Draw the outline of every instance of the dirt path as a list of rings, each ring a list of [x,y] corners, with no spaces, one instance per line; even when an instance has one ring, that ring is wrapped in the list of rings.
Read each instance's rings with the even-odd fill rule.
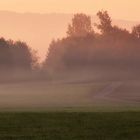
[[[124,82],[120,82],[122,81],[118,82],[113,82],[106,86],[106,87],[99,91],[95,94],[93,96],[94,101],[101,102],[103,101],[104,103],[104,101],[109,102],[114,104],[115,103],[119,104],[120,103],[125,103],[133,105],[136,104],[140,104],[139,100],[137,101],[138,100],[133,100],[133,98],[132,98],[128,100],[127,97],[128,95],[129,97],[129,93],[127,96],[126,94],[126,98],[121,98],[121,95],[120,97],[116,97],[110,96],[114,94],[115,94],[116,90],[120,88],[122,85],[123,87]]]
[[[104,98],[108,97],[108,95],[112,94],[112,93],[116,91],[114,90],[116,90],[121,86],[123,85],[123,82],[113,82],[107,86],[100,91],[95,94],[94,93],[94,98]]]

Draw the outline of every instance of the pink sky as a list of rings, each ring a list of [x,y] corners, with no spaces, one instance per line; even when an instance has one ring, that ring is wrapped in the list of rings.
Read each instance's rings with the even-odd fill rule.
[[[76,13],[81,12],[89,14],[94,15],[100,10],[103,9],[108,11],[110,15],[113,19],[120,19],[133,21],[140,21],[140,0],[0,0],[0,11],[12,11],[24,13],[28,12],[35,13]],[[56,38],[64,36],[66,31],[67,26],[71,19],[68,15],[63,16],[59,15],[58,17],[54,15],[52,16],[48,16],[44,14],[41,15],[37,14],[38,15],[18,14],[16,15],[15,13],[11,14],[11,12],[6,13],[0,12],[1,19],[0,28],[0,34],[7,39],[11,38],[15,40],[20,40],[19,39],[24,41],[39,52],[39,56],[43,59],[45,55],[49,46],[49,44],[53,38]],[[134,25],[136,23],[127,22],[124,27],[126,27]],[[62,18],[61,20],[57,19],[61,17]]]
[[[63,13],[68,13],[83,12],[91,14],[95,14],[98,10],[103,9],[104,9],[108,10],[112,17],[120,19],[133,20],[139,20],[140,18],[140,0],[1,0],[0,3],[0,10],[4,10],[22,12],[31,12],[50,13],[56,12]]]

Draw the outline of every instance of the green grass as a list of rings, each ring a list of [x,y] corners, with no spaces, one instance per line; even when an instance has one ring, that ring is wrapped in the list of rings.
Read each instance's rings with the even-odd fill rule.
[[[58,113],[50,112],[48,113],[0,113],[0,140],[139,140],[140,138],[140,112],[128,112],[118,113],[120,112],[112,113],[114,112],[106,113],[94,113],[96,112],[90,113],[70,113],[62,112],[64,113],[56,112]]]

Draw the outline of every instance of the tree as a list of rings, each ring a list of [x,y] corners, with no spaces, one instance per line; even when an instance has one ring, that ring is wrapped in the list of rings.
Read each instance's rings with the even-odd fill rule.
[[[132,28],[132,34],[135,38],[140,39],[140,24],[135,26]]]
[[[83,68],[87,68],[87,69],[99,67],[101,66],[104,69],[109,68],[131,68],[136,67],[133,69],[139,68],[139,62],[140,58],[139,54],[140,52],[140,48],[139,46],[140,42],[138,39],[134,39],[128,30],[115,25],[112,25],[112,21],[110,17],[107,12],[108,11],[99,11],[97,14],[100,20],[100,22],[97,26],[99,30],[100,30],[102,34],[97,34],[96,38],[95,36],[95,32],[93,37],[93,30],[91,25],[91,21],[90,17],[85,15],[86,14],[76,14],[72,20],[72,22],[69,26],[67,32],[68,36],[64,38],[56,40],[57,41],[53,40],[49,47],[49,49],[45,60],[43,64],[44,68],[46,68],[46,70],[50,70],[52,72],[59,72],[68,71],[79,68],[80,71]],[[136,38],[140,38],[140,25],[133,28],[133,33]]]
[[[12,54],[10,50],[10,47],[8,43],[4,38],[0,38],[0,69],[6,71],[4,70],[9,70],[9,67],[13,68],[12,67],[12,63],[13,65],[12,61],[13,63],[12,58]]]
[[[107,34],[111,32],[112,30],[112,21],[107,11],[99,11],[97,14],[98,17],[100,21],[100,24],[96,24],[97,28],[101,31],[102,34]]]
[[[33,52],[25,42],[17,41],[15,42],[14,42],[11,44],[12,48],[11,47],[13,58],[13,64],[16,69],[30,70],[34,67],[32,66],[36,66],[37,60],[37,56],[36,58],[35,52]]]
[[[86,35],[94,33],[91,22],[91,17],[81,13],[82,14],[75,14],[72,20],[72,23],[68,25],[68,29],[67,34],[68,36],[73,37],[86,36]]]

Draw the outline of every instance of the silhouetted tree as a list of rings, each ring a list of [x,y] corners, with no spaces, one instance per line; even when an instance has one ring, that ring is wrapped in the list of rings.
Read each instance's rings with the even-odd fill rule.
[[[5,72],[10,71],[12,74],[13,70],[32,70],[34,66],[35,67],[37,66],[37,62],[38,58],[36,56],[34,51],[32,51],[26,43],[19,41],[14,42],[13,40],[8,40],[8,41],[3,38],[0,38],[0,69],[1,73],[3,71]]]
[[[82,14],[75,14],[72,20],[72,22],[73,23],[69,24],[67,34],[68,36],[73,37],[85,36],[89,34],[93,34],[94,33],[91,22],[91,17],[81,13]]]
[[[117,26],[112,26],[112,21],[107,11],[99,11],[97,14],[100,20],[100,22],[97,26],[101,32],[102,33],[95,36],[95,32],[93,36],[93,29],[91,25],[91,20],[89,16],[82,14],[76,14],[72,20],[72,24],[68,26],[68,30],[67,32],[68,36],[64,38],[56,40],[56,42],[54,39],[50,45],[46,58],[44,62],[44,68],[46,68],[56,72],[56,71],[61,70],[69,70],[77,67],[82,68],[88,68],[92,67],[101,66],[103,67],[103,69],[107,67],[120,68],[131,68],[131,69],[135,68],[135,69],[139,68],[140,56],[139,57],[140,51],[140,42],[138,38],[140,37],[139,30],[140,27],[138,26],[135,27],[132,32],[132,34],[129,31],[125,29],[123,29]],[[133,34],[134,38],[132,35]]]
[[[67,46],[66,43],[65,39],[59,40],[59,38],[56,42],[55,40],[52,41],[48,50],[48,53],[47,53],[45,61],[43,63],[43,67],[44,69],[48,69],[53,71],[54,70],[58,70],[62,69],[62,68],[64,65],[63,57],[65,50],[65,46]]]
[[[17,41],[12,44],[13,45],[11,49],[12,49],[13,61],[15,68],[20,69],[27,70],[31,70],[34,65],[35,67],[35,65],[37,61],[37,59],[30,48],[29,47],[25,42]]]
[[[96,24],[97,28],[101,31],[102,34],[107,34],[111,32],[112,30],[112,21],[107,11],[99,11],[97,14],[98,17],[100,21],[100,24]]]
[[[4,38],[0,38],[0,70],[5,70],[3,71],[8,70],[9,70],[10,67],[12,70],[13,65],[12,67],[13,63],[12,58],[12,54],[10,50],[10,47],[8,43]]]
[[[135,26],[132,28],[132,34],[135,38],[140,39],[140,24]]]

